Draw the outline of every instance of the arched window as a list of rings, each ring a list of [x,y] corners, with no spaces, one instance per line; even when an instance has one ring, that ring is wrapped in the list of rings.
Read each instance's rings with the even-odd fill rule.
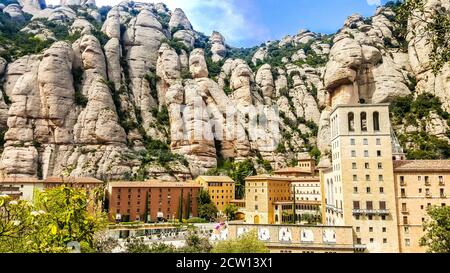
[[[354,115],[351,111],[349,114],[348,112],[348,129],[349,131],[353,131],[355,130],[354,127]]]
[[[379,118],[379,114],[378,112],[374,112],[373,115],[373,123],[374,131],[379,131],[380,129]]]
[[[367,131],[367,116],[366,112],[362,112],[360,115],[361,121],[361,131]]]

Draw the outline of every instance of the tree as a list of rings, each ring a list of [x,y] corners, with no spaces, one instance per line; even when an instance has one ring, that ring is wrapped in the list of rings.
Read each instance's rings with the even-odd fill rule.
[[[186,242],[185,246],[180,249],[179,248],[179,252],[186,253],[210,253],[212,249],[212,245],[211,245],[209,240],[207,237],[203,237],[194,232],[190,232],[186,238]]]
[[[217,208],[214,203],[210,203],[208,204],[204,204],[199,206],[199,217],[207,220],[210,221],[215,218],[218,212]]]
[[[235,215],[238,210],[237,206],[233,204],[229,204],[225,206],[224,211],[224,212],[227,216],[229,221],[237,219],[236,218]]]
[[[268,253],[269,251],[263,242],[258,240],[256,229],[246,233],[242,235],[238,238],[234,240],[230,240],[222,241],[216,244],[212,250],[213,253]]]
[[[74,242],[79,244],[82,252],[91,252],[95,247],[95,239],[94,235],[106,227],[107,219],[106,215],[96,210],[92,210],[88,211],[88,200],[86,192],[82,189],[78,189],[66,186],[59,187],[35,193],[35,204],[33,205],[26,201],[21,200],[16,201],[4,196],[0,197],[0,252],[36,252],[40,253],[63,252],[68,252],[67,244]]]
[[[128,238],[126,243],[125,244],[125,252],[128,253],[172,253],[176,252],[176,248],[172,245],[159,242],[150,244],[150,245],[145,243],[143,238],[141,237],[134,237],[132,238]]]
[[[427,210],[427,212],[430,217],[424,224],[425,235],[420,239],[420,245],[428,248],[426,252],[435,253],[450,253],[450,209],[449,205],[444,207],[432,207]]]
[[[201,189],[199,193],[198,202],[199,205],[202,205],[211,203],[211,199],[209,194],[207,190]]]

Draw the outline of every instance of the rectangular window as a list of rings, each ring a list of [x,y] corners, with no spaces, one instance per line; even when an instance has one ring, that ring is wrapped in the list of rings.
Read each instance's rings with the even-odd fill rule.
[[[356,169],[357,167],[356,163],[352,163],[352,169]]]
[[[366,201],[366,209],[369,210],[373,210],[373,202],[371,201]]]
[[[378,163],[378,169],[383,169],[382,164],[383,163]]]
[[[407,204],[406,203],[402,203],[402,210],[403,212],[407,212]]]
[[[410,239],[405,239],[405,246],[410,246]]]
[[[370,175],[369,175],[364,176],[366,177],[366,181],[370,181]]]
[[[358,187],[354,187],[354,193],[358,193]]]
[[[383,175],[379,175],[378,177],[378,181],[384,181]]]
[[[357,151],[353,150],[351,152],[351,157],[356,157],[356,152]]]
[[[368,145],[368,139],[363,139],[363,145]]]
[[[381,139],[377,138],[376,141],[376,145],[381,145]]]
[[[366,190],[369,195],[371,192],[371,191],[370,187],[367,187]]]
[[[379,188],[380,193],[384,193],[384,188],[382,187]]]
[[[382,210],[386,210],[386,202],[384,201],[379,201],[379,209]]]
[[[408,224],[408,217],[407,216],[403,216],[403,224],[406,225]]]
[[[353,209],[360,209],[360,202],[358,201],[353,201]]]
[[[377,157],[381,157],[381,150],[377,150]]]
[[[355,144],[355,139],[351,138],[353,139],[350,139],[351,145],[355,145],[356,143]]]
[[[365,150],[364,153],[364,157],[369,157],[369,153],[368,150]]]
[[[365,163],[365,169],[369,169],[370,167],[369,163]]]
[[[383,233],[387,232],[387,231],[386,227],[383,227],[382,230]]]
[[[353,181],[357,181],[357,175],[353,175]]]
[[[373,227],[369,227],[369,232],[373,232]]]

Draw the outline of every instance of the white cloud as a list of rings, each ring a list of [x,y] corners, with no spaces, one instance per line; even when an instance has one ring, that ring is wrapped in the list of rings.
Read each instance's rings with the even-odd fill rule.
[[[233,44],[239,44],[244,41],[253,39],[260,40],[265,40],[267,35],[267,30],[250,20],[243,9],[242,5],[239,5],[239,0],[158,0],[154,1],[150,0],[138,0],[135,2],[161,2],[166,3],[168,7],[172,10],[179,8],[183,9],[189,19],[196,30],[205,33],[205,35],[210,35],[215,30],[223,34],[228,43]],[[114,5],[123,1],[121,0],[96,0],[97,6],[108,5]],[[61,0],[47,0],[47,4],[58,4]]]
[[[367,0],[368,5],[375,5],[380,6],[381,4],[381,0]]]

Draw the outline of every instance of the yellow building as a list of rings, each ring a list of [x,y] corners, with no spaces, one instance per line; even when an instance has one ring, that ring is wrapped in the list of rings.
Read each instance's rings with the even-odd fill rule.
[[[426,248],[420,247],[419,242],[420,238],[424,235],[423,227],[423,223],[427,218],[427,208],[430,206],[446,206],[450,205],[450,196],[447,195],[450,193],[450,160],[415,160],[411,161],[405,160],[403,161],[394,161],[394,168],[398,221],[398,225],[400,252],[425,252]]]
[[[205,190],[208,191],[212,201],[216,206],[219,211],[223,212],[225,208],[231,201],[235,199],[235,183],[230,177],[226,176],[200,176],[195,180],[198,184],[202,185]]]
[[[246,206],[245,215],[245,222],[251,224],[275,224],[275,203],[283,201],[292,201],[291,184],[291,179],[287,177],[266,175],[259,175],[246,178],[245,191],[245,202]]]
[[[360,245],[365,245],[368,252],[399,252],[398,239],[396,204],[392,158],[393,150],[388,104],[358,104],[354,105],[335,105],[330,117],[331,131],[331,152],[332,158],[331,169],[323,171],[325,202],[325,224],[334,225],[353,226],[355,233],[355,244]]]

